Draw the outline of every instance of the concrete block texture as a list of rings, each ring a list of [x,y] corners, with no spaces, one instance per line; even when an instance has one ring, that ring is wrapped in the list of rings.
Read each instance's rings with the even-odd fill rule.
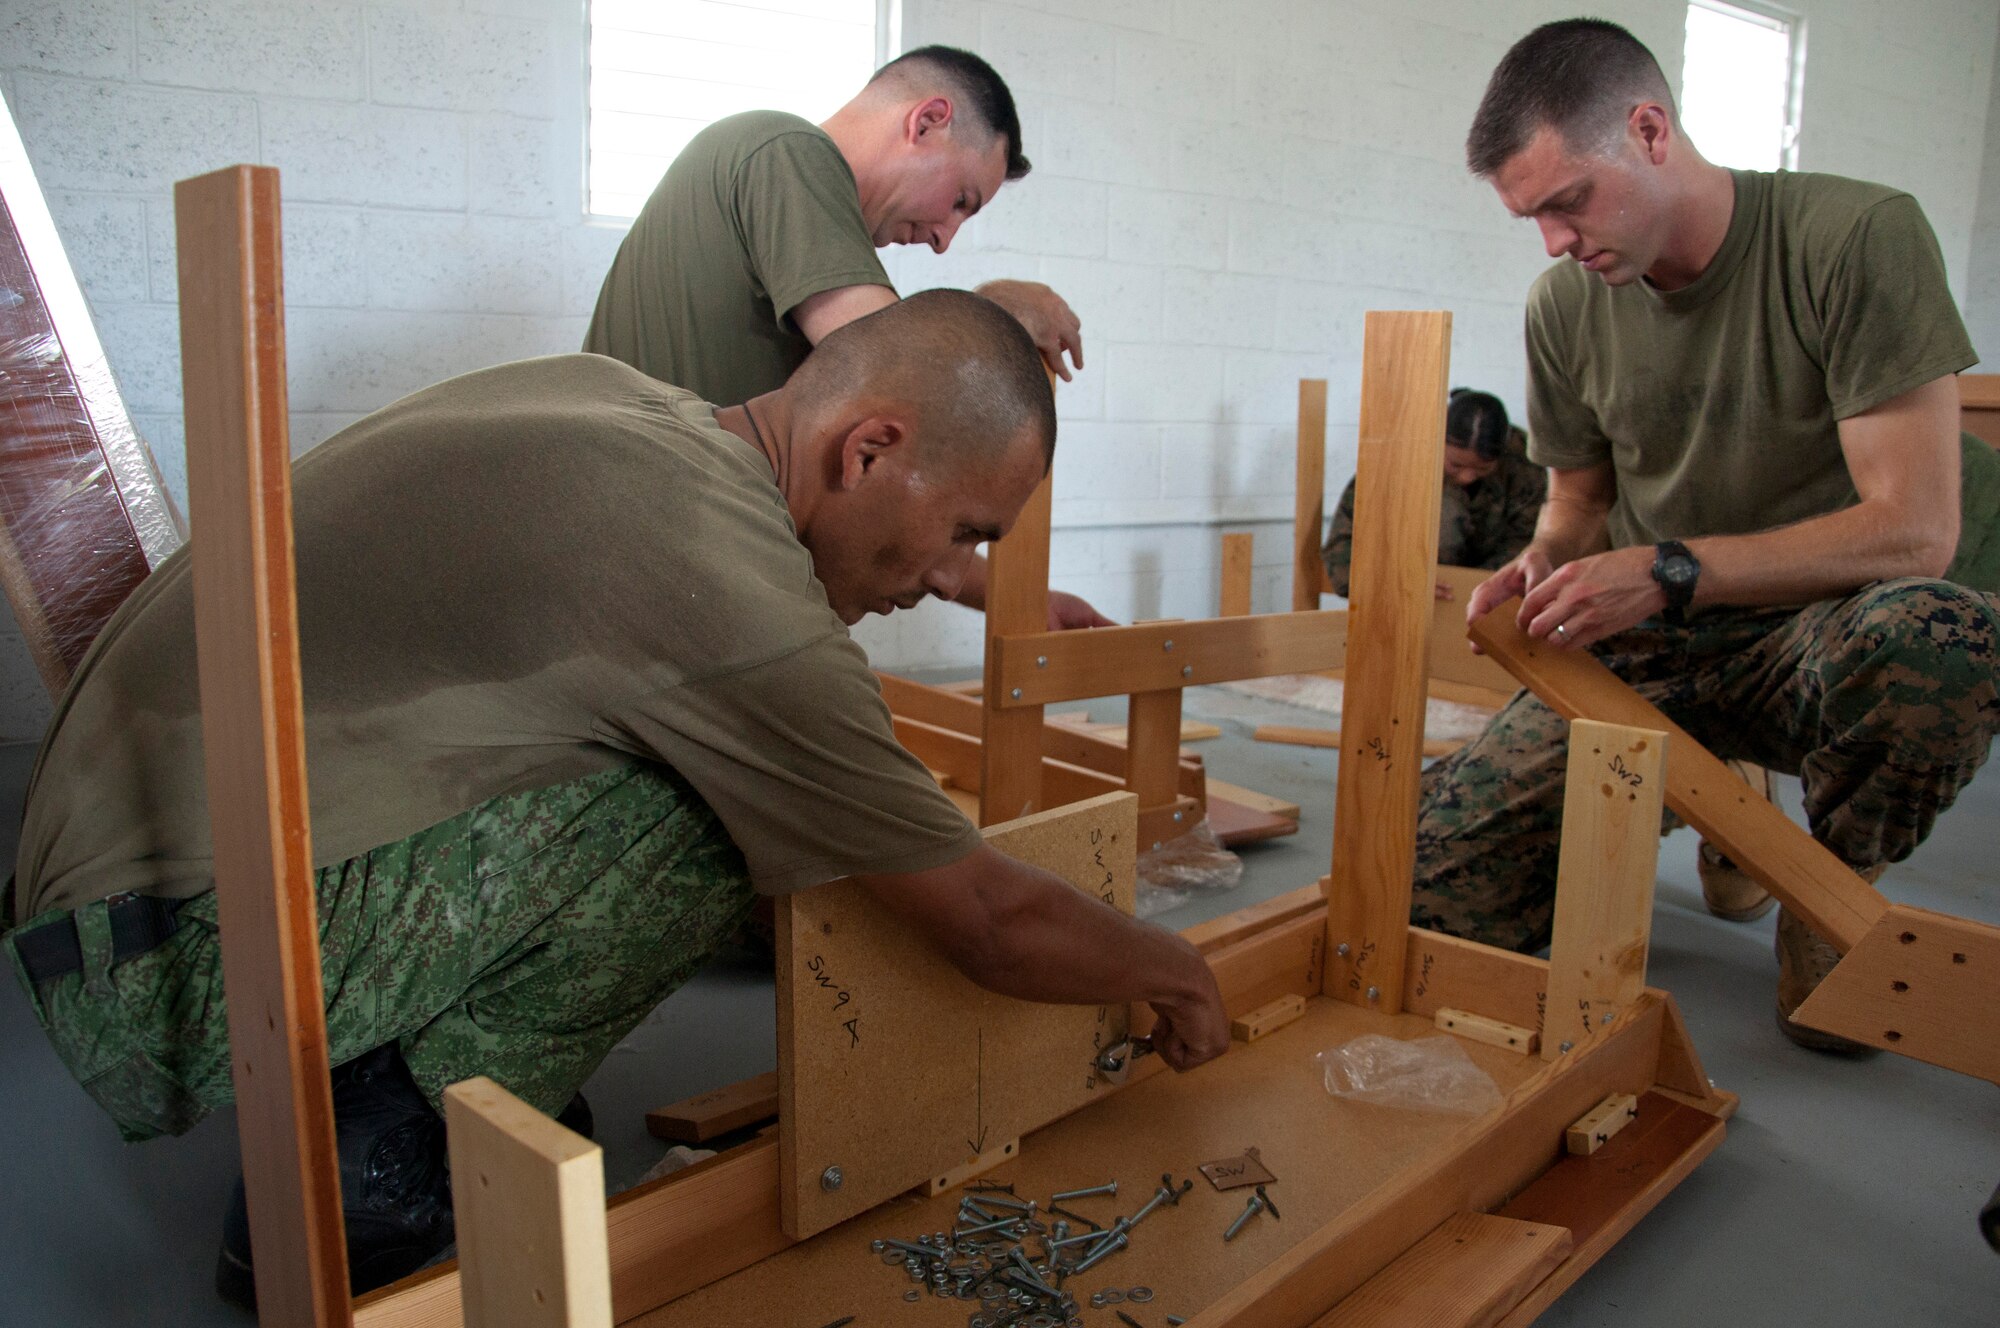
[[[49,193],[46,200],[66,254],[90,304],[97,308],[109,303],[138,303],[148,299],[148,278],[145,204],[140,199],[113,195]]]
[[[357,99],[363,92],[362,11],[358,5],[331,3],[276,5],[255,0],[137,0],[137,76],[148,83],[215,90],[332,99]]]
[[[151,88],[116,82],[91,82],[24,71],[17,76],[15,109],[20,131],[43,188],[114,192],[166,193],[176,180],[258,157],[257,106],[251,98],[239,95]]]
[[[367,26],[370,96],[378,103],[467,111],[488,111],[551,117],[554,112],[553,32],[549,21],[507,19],[485,14],[440,13],[428,7],[405,9],[376,7],[369,12]]]
[[[555,315],[561,307],[561,234],[552,223],[508,218],[370,211],[362,217],[363,248],[370,255],[367,305],[373,309]]]
[[[131,0],[14,0],[0,10],[0,62],[50,73],[115,79],[130,76],[133,59],[133,32]]]
[[[458,211],[467,207],[467,129],[463,117],[440,111],[266,98],[259,105],[264,161],[281,169],[285,198],[308,201]]]

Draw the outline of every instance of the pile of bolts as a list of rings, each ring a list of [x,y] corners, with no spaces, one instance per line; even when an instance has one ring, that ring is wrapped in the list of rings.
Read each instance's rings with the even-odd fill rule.
[[[1128,1246],[1131,1232],[1163,1204],[1177,1205],[1194,1184],[1189,1180],[1178,1186],[1165,1174],[1157,1193],[1131,1217],[1118,1217],[1108,1228],[1060,1205],[1094,1197],[1117,1195],[1117,1182],[1054,1194],[1045,1209],[1014,1194],[1011,1184],[967,1187],[952,1231],[923,1235],[913,1242],[878,1238],[871,1246],[885,1264],[901,1264],[918,1288],[905,1292],[905,1300],[918,1301],[926,1284],[932,1297],[979,1301],[981,1309],[971,1315],[967,1328],[1083,1328],[1078,1301],[1063,1285],[1068,1278],[1088,1271]],[[1119,1293],[1121,1300],[1137,1304],[1153,1299],[1150,1288],[1136,1287]],[[1091,1297],[1096,1309],[1109,1304],[1106,1292]],[[1040,1249],[1031,1255],[1030,1241]],[[1088,1230],[1072,1229],[1072,1221]],[[1169,1315],[1168,1325],[1181,1322]]]

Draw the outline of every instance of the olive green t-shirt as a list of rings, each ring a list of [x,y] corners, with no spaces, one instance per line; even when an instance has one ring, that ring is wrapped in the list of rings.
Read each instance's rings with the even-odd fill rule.
[[[792,320],[793,310],[814,294],[853,285],[890,285],[862,216],[854,174],[830,136],[796,115],[757,110],[722,119],[696,135],[668,169],[625,237],[606,276],[582,349],[614,358],[717,404],[733,405],[781,387],[812,346]]]
[[[736,840],[760,891],[782,893],[854,873],[927,870],[972,852],[980,837],[897,740],[866,658],[831,609],[762,454],[716,424],[711,405],[603,357],[569,355],[500,366],[423,390],[345,429],[294,466],[297,590],[314,863],[330,865],[417,832],[498,796],[580,777],[638,757],[668,764],[688,780]],[[185,898],[213,884],[192,625],[191,566],[185,548],[146,579],[104,628],[60,703],[31,781],[19,854],[16,921],[127,890]]]
[[[1914,198],[1883,186],[1818,174],[1733,172],[1737,199],[1726,238],[1707,270],[1686,289],[1662,293],[1643,281],[1613,288],[1568,258],[1543,273],[1531,291],[1526,321],[1531,459],[1559,469],[1612,464],[1618,488],[1608,527],[1613,547],[1763,531],[1846,507],[1859,501],[1839,446],[1837,423],[1977,361],[1949,291],[1938,243]]]

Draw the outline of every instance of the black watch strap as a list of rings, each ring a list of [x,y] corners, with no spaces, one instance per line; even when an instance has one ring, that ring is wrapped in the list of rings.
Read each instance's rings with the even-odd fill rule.
[[[1657,542],[1655,559],[1652,569],[1652,577],[1661,587],[1665,596],[1670,620],[1680,621],[1693,597],[1701,568],[1699,561],[1683,542],[1676,540]]]

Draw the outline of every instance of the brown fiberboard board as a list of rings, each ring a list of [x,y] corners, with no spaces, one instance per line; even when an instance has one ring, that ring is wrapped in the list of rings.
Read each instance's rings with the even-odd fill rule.
[[[798,1238],[808,1237],[972,1159],[1003,1140],[1020,1137],[1109,1091],[1092,1069],[1096,1051],[1124,1036],[1128,1010],[1121,1006],[1054,1006],[1013,1000],[977,988],[952,968],[927,938],[872,903],[856,883],[844,880],[786,897],[779,902],[777,934],[781,1190],[785,1231]],[[1134,908],[1137,799],[1119,792],[988,829],[992,847],[1052,872],[1128,914]]]

